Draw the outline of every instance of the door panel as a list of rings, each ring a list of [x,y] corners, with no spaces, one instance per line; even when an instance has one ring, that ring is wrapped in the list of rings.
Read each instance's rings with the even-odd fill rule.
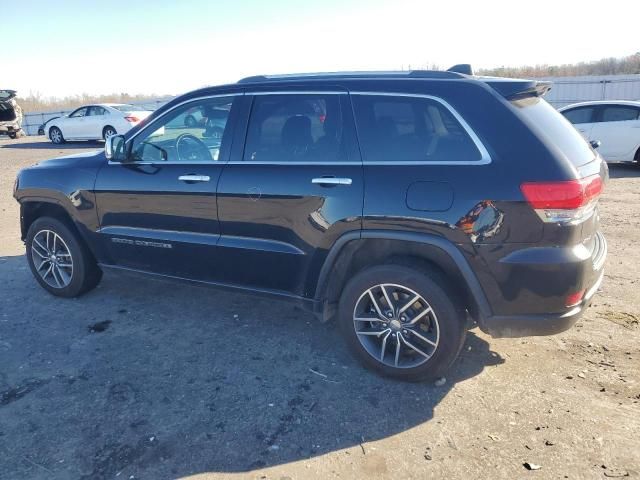
[[[214,279],[217,267],[217,244],[220,232],[217,213],[216,188],[223,165],[228,158],[235,114],[232,107],[235,96],[224,95],[219,97],[196,100],[175,109],[152,122],[138,135],[127,142],[130,163],[105,165],[100,171],[96,183],[96,197],[103,248],[109,253],[111,264],[156,273],[206,281]],[[226,112],[226,121],[222,138],[212,138],[205,126],[198,129],[171,128],[166,126],[174,117],[194,103],[202,105],[208,110],[215,109],[218,113]]]
[[[83,107],[73,112],[67,117],[63,119],[63,123],[61,123],[61,128],[66,139],[67,138],[83,138],[83,131],[85,119],[85,115],[87,114],[87,108]]]
[[[633,161],[636,150],[640,144],[640,109],[635,107],[619,105],[608,105],[602,107],[600,115],[599,122],[595,123],[591,133],[592,139],[602,141],[599,151],[604,160]]]
[[[255,288],[283,291],[295,295],[310,296],[314,294],[315,279],[332,244],[345,232],[361,230],[363,189],[362,166],[355,144],[355,138],[347,95],[335,94],[292,94],[288,95],[260,95],[246,98],[254,101],[243,155],[243,142],[235,143],[231,162],[225,166],[218,187],[218,204],[220,223],[220,273],[226,282],[244,285]]]

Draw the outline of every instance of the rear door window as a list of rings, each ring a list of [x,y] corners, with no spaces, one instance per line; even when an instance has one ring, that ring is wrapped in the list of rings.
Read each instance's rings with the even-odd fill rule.
[[[581,166],[595,159],[594,152],[580,134],[566,118],[543,99],[535,96],[531,96],[511,101],[512,106],[516,107],[530,126],[537,134],[556,146],[575,166]]]
[[[577,124],[592,123],[595,109],[592,107],[581,107],[572,109],[561,112],[572,124]]]
[[[482,154],[466,129],[447,107],[435,99],[423,97],[365,94],[352,94],[352,99],[362,154],[364,162],[466,162],[481,161]]]
[[[283,94],[255,95],[248,128],[244,154],[244,161],[273,162],[326,162],[345,161],[347,157],[343,135],[343,123],[339,94],[300,94]]]
[[[603,107],[601,117],[601,122],[609,122],[628,121],[637,120],[639,116],[640,109],[633,107],[629,106],[617,105],[609,105]]]

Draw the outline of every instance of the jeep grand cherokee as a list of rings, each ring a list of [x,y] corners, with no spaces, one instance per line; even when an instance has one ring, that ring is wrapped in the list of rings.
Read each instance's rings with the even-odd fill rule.
[[[104,269],[136,271],[278,297],[300,303],[324,320],[336,320],[349,347],[364,364],[383,374],[409,380],[439,377],[454,361],[463,343],[466,329],[475,323],[494,337],[554,334],[569,328],[584,311],[602,279],[607,244],[599,229],[597,202],[608,174],[606,164],[565,119],[542,98],[550,85],[535,81],[477,77],[461,67],[446,72],[356,73],[250,77],[235,84],[197,90],[171,101],[125,135],[110,137],[103,151],[59,158],[20,171],[14,197],[20,202],[22,234],[30,267],[40,285],[55,296],[76,297],[97,286]],[[206,120],[191,126],[173,120],[198,107]]]

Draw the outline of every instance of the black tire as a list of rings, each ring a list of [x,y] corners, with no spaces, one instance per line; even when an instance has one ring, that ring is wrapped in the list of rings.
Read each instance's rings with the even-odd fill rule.
[[[17,139],[17,133],[15,132],[11,132],[9,133],[8,134],[9,138],[12,139]]]
[[[50,128],[49,133],[49,138],[53,144],[61,144],[65,143],[65,140],[61,130],[57,127],[56,128],[55,126]]]
[[[466,313],[449,290],[440,285],[446,285],[446,279],[441,278],[435,270],[425,272],[398,265],[380,265],[363,270],[350,280],[343,291],[339,304],[337,317],[341,331],[350,349],[365,366],[385,376],[408,381],[421,381],[439,379],[453,363],[457,357],[464,342],[466,331]],[[385,364],[368,352],[357,336],[354,317],[357,302],[370,288],[381,284],[393,284],[406,287],[423,297],[434,312],[439,331],[439,339],[429,358],[420,365],[401,368]],[[408,349],[408,353],[415,353]],[[410,335],[405,336],[408,340]]]
[[[194,128],[197,126],[197,122],[194,116],[192,115],[187,115],[184,120],[184,123],[185,127],[190,128]]]
[[[636,167],[640,167],[640,148],[639,148],[634,157],[634,163]]]
[[[115,128],[109,125],[108,125],[103,128],[102,137],[105,142],[108,137],[118,134]]]
[[[96,287],[102,278],[102,272],[96,263],[92,255],[75,233],[66,224],[55,218],[49,217],[41,217],[34,221],[28,231],[26,241],[26,254],[30,269],[40,285],[50,293],[56,296],[69,298],[79,296]],[[72,271],[69,282],[66,286],[58,287],[53,286],[45,280],[34,263],[34,257],[39,258],[38,254],[33,253],[34,238],[43,231],[51,231],[60,237],[71,256]],[[36,244],[36,250],[41,251],[38,246]]]

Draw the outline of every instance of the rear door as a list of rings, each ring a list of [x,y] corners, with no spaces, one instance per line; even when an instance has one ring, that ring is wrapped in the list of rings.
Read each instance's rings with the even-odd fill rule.
[[[173,276],[206,281],[216,277],[218,266],[216,245],[219,238],[219,227],[216,202],[216,187],[223,165],[228,158],[233,134],[235,105],[240,98],[240,94],[230,93],[197,99],[176,107],[152,122],[127,141],[129,151],[129,163],[109,163],[100,170],[95,186],[102,247],[112,265]],[[207,110],[214,109],[227,111],[227,117],[223,136],[214,138],[205,128],[170,127],[175,118],[193,105],[198,105]]]
[[[304,296],[312,295],[315,287],[314,280],[331,246],[343,233],[361,230],[363,191],[363,171],[357,148],[351,110],[346,92],[339,89],[297,92],[260,91],[245,95],[246,111],[250,113],[245,137],[234,143],[232,158],[221,175],[218,190],[218,206],[221,234],[219,245],[221,279],[228,283]]]
[[[105,107],[97,106],[88,106],[88,112],[84,122],[82,134],[83,138],[98,139],[102,139],[102,130],[104,126],[104,121],[106,113]]]
[[[568,119],[587,141],[594,140],[592,133],[592,131],[597,111],[596,106],[584,106],[570,109],[563,111],[562,114]]]
[[[640,144],[640,108],[630,105],[603,105],[598,116],[597,121],[594,125],[591,134],[592,139],[602,141],[599,152],[605,160],[629,161],[633,160],[637,149]]]

